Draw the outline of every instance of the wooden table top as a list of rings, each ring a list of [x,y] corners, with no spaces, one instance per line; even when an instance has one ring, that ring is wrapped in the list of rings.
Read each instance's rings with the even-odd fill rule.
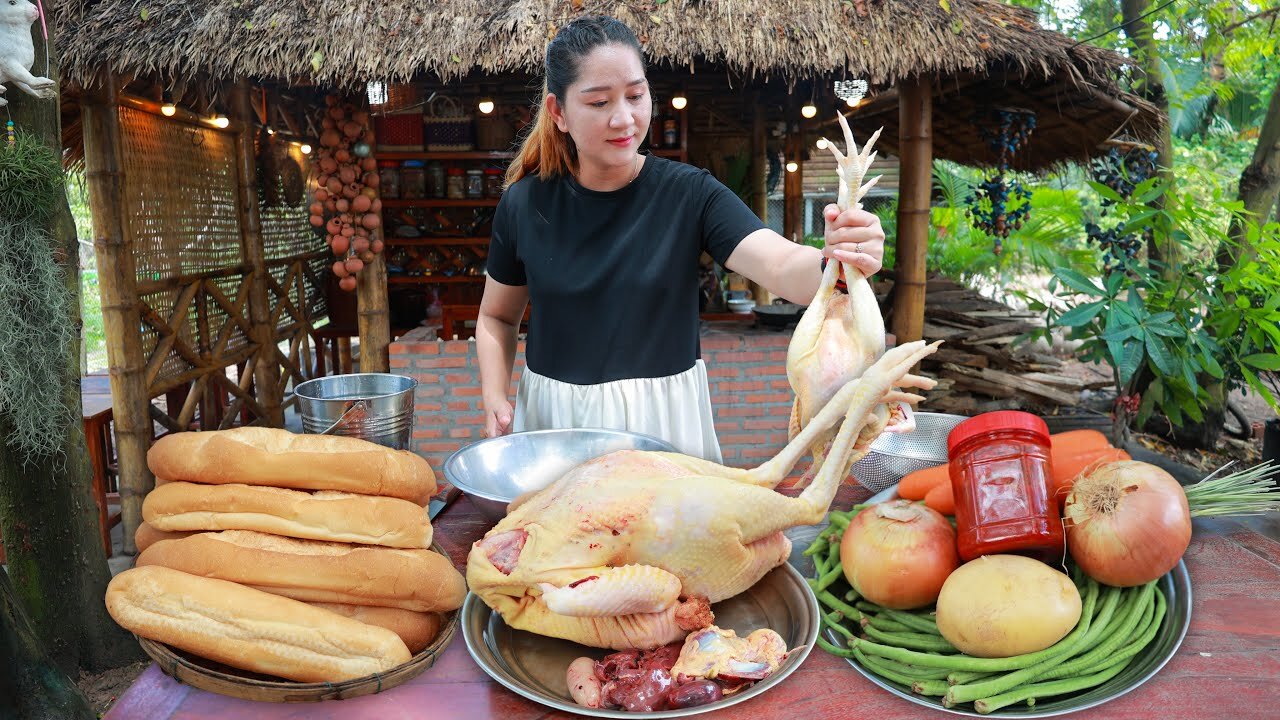
[[[1274,705],[1280,698],[1280,519],[1196,521],[1192,542],[1185,558],[1192,579],[1194,603],[1190,632],[1178,653],[1158,675],[1128,694],[1099,708],[1066,717],[1147,720],[1154,717],[1257,719],[1277,717]],[[190,688],[164,675],[153,663],[106,714],[106,720],[208,720],[228,718],[286,720],[395,720],[405,718],[526,720],[576,717],[529,702],[492,681],[470,658],[460,631],[435,666],[411,682],[378,695],[313,704],[287,705],[242,701]],[[816,648],[792,676],[762,696],[706,716],[726,720],[777,716],[808,719],[891,718],[942,718],[955,716],[917,706],[879,689],[842,661]],[[482,535],[488,525],[465,497],[437,517],[435,538],[461,568],[471,544]]]

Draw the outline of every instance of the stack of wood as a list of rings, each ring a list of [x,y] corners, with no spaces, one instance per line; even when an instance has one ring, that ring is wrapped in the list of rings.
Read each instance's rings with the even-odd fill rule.
[[[927,281],[924,340],[945,340],[940,349],[921,363],[924,373],[939,380],[938,386],[928,393],[928,399],[920,410],[970,415],[996,410],[1021,409],[1044,412],[1079,404],[1081,390],[1098,385],[1059,372],[1063,364],[1061,359],[1022,344],[1015,348],[1014,341],[1042,324],[1044,319],[1035,313],[1013,309],[946,278],[932,277]],[[888,291],[892,283],[886,283],[882,290]]]

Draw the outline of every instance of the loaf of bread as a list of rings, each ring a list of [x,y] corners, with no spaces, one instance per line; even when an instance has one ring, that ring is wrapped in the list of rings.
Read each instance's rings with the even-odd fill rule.
[[[135,545],[138,552],[142,552],[153,544],[162,540],[173,539],[178,539],[192,535],[195,532],[162,531],[157,529],[148,523],[144,521],[139,526],[135,532]]]
[[[429,548],[432,540],[432,530],[427,512],[422,506],[399,498],[364,495],[333,491],[307,491],[238,484],[212,485],[175,481],[158,486],[145,497],[142,510],[144,520],[160,531],[183,531],[250,530],[298,538],[405,548]]]
[[[298,600],[389,607],[422,612],[450,611],[460,607],[466,592],[464,579],[447,557],[429,550],[392,548],[296,539],[250,531],[231,530],[193,535],[182,539],[157,542],[137,557],[136,566],[160,565],[196,575],[227,580]]]
[[[111,580],[106,593],[106,607],[117,623],[133,633],[230,666],[300,682],[335,682],[385,672],[412,658],[403,641],[394,632],[310,605],[221,580],[200,577],[162,567],[151,566],[126,570]]]
[[[411,653],[415,655],[433,642],[439,633],[443,623],[443,617],[438,613],[415,612],[396,608],[313,602],[308,604],[372,625],[388,629],[397,634],[406,645]]]
[[[209,484],[235,483],[312,490],[329,490],[400,498],[425,506],[436,491],[434,474],[426,460],[409,451],[395,450],[353,437],[297,434],[280,429],[257,427],[243,427],[222,431],[185,432],[168,435],[157,441],[148,452],[148,466],[156,476],[168,481],[180,480]]]

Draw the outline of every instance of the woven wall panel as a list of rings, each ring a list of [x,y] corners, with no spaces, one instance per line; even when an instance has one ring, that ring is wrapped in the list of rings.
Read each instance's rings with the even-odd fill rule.
[[[125,200],[139,281],[155,280],[226,268],[241,264],[241,239],[236,200],[237,189],[234,135],[170,120],[128,107],[119,108],[125,180]]]

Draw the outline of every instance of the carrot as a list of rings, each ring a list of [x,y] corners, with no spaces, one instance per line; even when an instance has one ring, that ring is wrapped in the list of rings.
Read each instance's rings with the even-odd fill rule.
[[[951,483],[948,481],[935,486],[926,495],[924,499],[926,505],[931,508],[944,515],[955,515],[955,503],[953,495]]]
[[[1112,447],[1106,435],[1096,430],[1088,429],[1080,429],[1051,434],[1051,445],[1053,449],[1055,462],[1059,453],[1065,453],[1069,455],[1096,450],[1102,450]]]
[[[899,484],[898,493],[900,497],[910,500],[923,500],[931,489],[940,484],[949,482],[949,474],[948,465],[944,464],[911,472],[902,478]]]
[[[1131,459],[1130,455],[1123,450],[1108,446],[1104,448],[1071,453],[1066,450],[1060,451],[1055,444],[1051,454],[1053,465],[1053,482],[1052,493],[1061,499],[1069,492],[1078,477],[1105,463]]]

